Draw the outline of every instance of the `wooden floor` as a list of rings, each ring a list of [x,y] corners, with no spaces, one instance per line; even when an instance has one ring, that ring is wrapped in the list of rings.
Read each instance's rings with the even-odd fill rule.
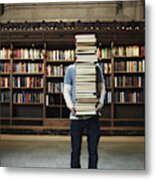
[[[2,135],[0,143],[1,161],[1,167],[42,167],[62,169],[70,168],[70,157],[71,150],[70,145],[71,145],[69,136],[32,136],[26,135],[28,136],[6,135]],[[98,169],[107,170],[144,170],[145,166],[145,148],[144,137],[101,137],[101,141],[99,144],[98,150],[99,156]],[[86,138],[85,136],[82,144],[81,159],[81,165],[82,169],[87,169],[88,165],[88,152]]]

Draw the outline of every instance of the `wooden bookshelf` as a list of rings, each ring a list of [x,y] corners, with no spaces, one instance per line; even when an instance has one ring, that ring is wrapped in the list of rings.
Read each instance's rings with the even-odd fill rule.
[[[114,82],[115,77],[121,76],[134,77],[140,77],[145,80],[145,71],[133,71],[129,72],[125,70],[115,70],[115,62],[127,61],[132,62],[136,61],[136,63],[145,59],[145,55],[141,54],[139,56],[135,55],[117,55],[113,54],[114,48],[117,47],[125,48],[129,46],[144,46],[145,41],[144,34],[145,36],[144,22],[92,22],[92,24],[79,22],[74,22],[72,23],[66,23],[64,27],[59,25],[59,23],[54,23],[54,27],[50,27],[51,30],[44,29],[40,30],[20,29],[22,23],[15,23],[16,30],[10,29],[13,25],[9,29],[5,28],[6,23],[1,23],[1,48],[9,48],[12,52],[10,58],[0,58],[1,63],[9,63],[11,68],[11,72],[0,72],[1,77],[8,77],[10,82],[9,87],[0,87],[1,92],[8,91],[10,96],[10,102],[1,102],[1,132],[10,133],[16,130],[21,131],[25,130],[40,132],[46,132],[46,130],[58,130],[60,133],[64,130],[69,132],[69,111],[65,104],[62,92],[62,87],[58,87],[63,83],[64,73],[59,75],[58,74],[49,76],[47,73],[47,66],[50,65],[51,67],[63,65],[63,71],[65,71],[65,67],[75,62],[74,59],[66,59],[60,58],[56,59],[50,58],[46,56],[47,51],[60,50],[60,51],[69,50],[75,50],[74,37],[75,34],[80,34],[95,33],[98,39],[97,48],[103,49],[103,53],[99,60],[100,65],[103,68],[104,76],[108,80],[106,90],[111,98],[110,102],[105,102],[104,108],[102,110],[102,115],[100,118],[102,134],[115,135],[127,135],[131,133],[133,135],[144,135],[145,127],[144,129],[145,119],[145,102],[115,102],[115,92],[142,92],[144,97],[144,92],[145,84],[139,87],[132,85],[115,87]],[[16,103],[13,101],[14,93],[19,93],[26,92],[43,93],[43,102],[41,103],[32,102],[26,103]],[[13,80],[14,77],[42,77],[43,81],[43,87],[25,87],[27,86],[14,87]],[[13,68],[15,64],[19,63],[42,63],[44,66],[43,71],[34,73],[30,72],[14,72]],[[42,58],[18,58],[13,54],[14,50],[21,49],[21,48],[29,50],[31,49],[38,50],[43,50]],[[46,103],[46,96],[51,97],[49,106]],[[48,86],[55,86],[56,88],[48,92]],[[111,70],[104,71],[107,66]],[[84,27],[92,27],[90,29]],[[50,85],[50,83],[54,83],[54,85]]]

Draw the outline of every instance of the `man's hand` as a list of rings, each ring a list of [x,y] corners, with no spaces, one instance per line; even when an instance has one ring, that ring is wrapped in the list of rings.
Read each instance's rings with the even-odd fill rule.
[[[102,109],[103,105],[104,104],[100,102],[97,106],[96,111],[99,111],[99,113]]]
[[[74,116],[76,116],[76,111],[75,107],[72,107],[71,110]]]

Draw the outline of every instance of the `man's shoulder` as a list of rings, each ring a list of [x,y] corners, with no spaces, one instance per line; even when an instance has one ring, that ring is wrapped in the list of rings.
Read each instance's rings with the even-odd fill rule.
[[[75,63],[72,64],[67,67],[71,68],[75,68]]]
[[[67,69],[70,70],[74,70],[75,68],[75,64],[72,64],[68,66]]]

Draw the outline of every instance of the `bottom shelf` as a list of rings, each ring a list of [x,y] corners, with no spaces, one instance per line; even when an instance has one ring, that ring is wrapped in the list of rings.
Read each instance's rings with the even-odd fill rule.
[[[18,117],[8,118],[5,117],[1,118],[1,127],[0,125],[1,134],[50,134],[54,134],[56,133],[58,135],[63,133],[65,134],[69,134],[70,128],[70,120],[67,118],[23,118]],[[145,121],[143,118],[135,119],[121,119],[117,118],[117,119],[104,118],[100,118],[101,132],[101,136],[102,134],[115,135],[144,135],[145,133]]]
[[[69,120],[61,120],[61,124],[60,121],[56,120],[56,121],[48,123],[46,123],[50,125],[47,125],[7,125],[1,125],[0,128],[1,134],[32,134],[41,135],[39,134],[46,135],[48,134],[53,135],[69,135],[70,133],[70,124]],[[145,127],[141,126],[133,126],[129,127],[129,126],[124,127],[118,126],[117,127],[113,126],[106,126],[108,127],[101,126],[100,131],[101,136],[104,135],[110,135],[114,136],[118,135],[125,136],[145,135]],[[57,121],[59,122],[56,122]]]

